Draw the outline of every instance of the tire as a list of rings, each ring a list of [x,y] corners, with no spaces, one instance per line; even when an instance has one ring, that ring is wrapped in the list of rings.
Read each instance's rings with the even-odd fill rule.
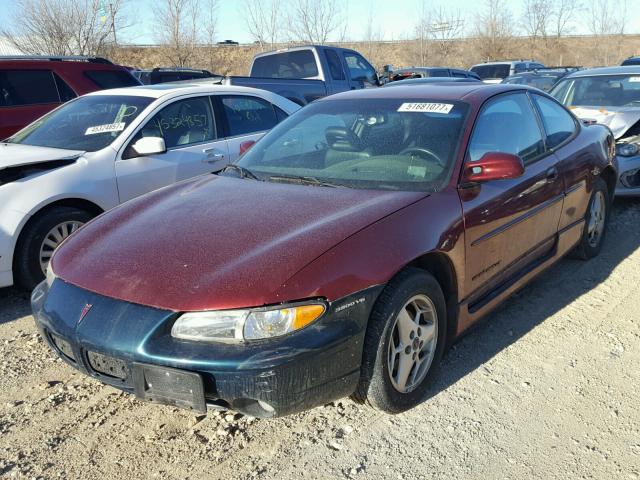
[[[80,226],[93,218],[92,214],[82,209],[71,207],[54,207],[33,217],[22,232],[15,252],[13,268],[17,286],[30,291],[45,278],[41,263],[41,253],[46,256],[53,252],[53,244],[58,243]],[[56,227],[66,225],[54,236],[51,231]],[[48,236],[48,245],[44,243]]]
[[[598,178],[590,198],[585,217],[585,225],[581,239],[572,254],[573,257],[584,260],[587,260],[596,256],[600,253],[606,234],[607,227],[610,215],[610,209],[612,201],[607,185],[602,178]],[[599,209],[595,206],[596,202],[601,202],[600,209],[604,217],[599,220],[592,215]],[[591,227],[600,228],[597,238],[594,238],[595,229]]]
[[[446,304],[441,288],[436,279],[425,271],[413,268],[408,268],[396,276],[385,288],[376,302],[370,317],[365,338],[360,380],[356,390],[352,396],[354,400],[367,404],[376,409],[389,413],[400,413],[417,405],[424,400],[429,385],[445,349],[446,335]],[[425,307],[432,312],[422,314],[418,324],[402,322],[400,318],[411,319],[416,303],[421,307]],[[407,361],[415,361],[417,351],[417,359],[423,358],[416,372],[415,362],[406,376],[400,374],[407,371],[400,357]],[[410,313],[408,317],[401,316],[403,311]],[[406,331],[410,331],[414,334],[407,337]],[[435,344],[429,342],[429,338],[435,339]],[[407,379],[403,386],[402,377]]]

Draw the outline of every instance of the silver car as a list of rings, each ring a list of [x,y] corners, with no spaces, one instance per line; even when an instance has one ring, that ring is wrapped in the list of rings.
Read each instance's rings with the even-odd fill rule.
[[[607,125],[612,131],[616,139],[616,157],[619,175],[615,194],[619,196],[640,196],[640,66],[621,66],[617,67],[596,68],[578,71],[563,78],[550,93],[563,104],[572,110],[575,115],[587,123],[595,122]]]

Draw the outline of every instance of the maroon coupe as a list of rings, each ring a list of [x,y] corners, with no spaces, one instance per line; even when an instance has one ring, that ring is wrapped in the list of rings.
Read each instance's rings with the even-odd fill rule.
[[[229,408],[258,417],[278,416],[305,409],[348,395],[387,412],[399,412],[419,404],[446,346],[464,330],[569,251],[585,259],[598,255],[604,239],[616,174],[612,161],[615,144],[610,131],[602,125],[585,126],[551,97],[538,90],[509,85],[441,84],[348,92],[317,101],[282,122],[225,171],[158,190],[104,214],[72,235],[55,253],[47,280],[33,292],[33,310],[42,335],[63,359],[85,373],[145,399],[205,412],[208,406]]]

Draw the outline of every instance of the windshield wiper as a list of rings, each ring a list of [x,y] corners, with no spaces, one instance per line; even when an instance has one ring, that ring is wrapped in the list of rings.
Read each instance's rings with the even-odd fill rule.
[[[247,169],[236,164],[229,164],[224,168],[222,169],[221,173],[231,170],[238,172],[241,178],[247,178],[260,181],[260,179],[254,173]]]
[[[344,185],[335,184],[330,182],[324,181],[312,176],[281,175],[274,175],[269,177],[269,180],[277,182],[290,183],[328,187],[335,188],[341,187]]]

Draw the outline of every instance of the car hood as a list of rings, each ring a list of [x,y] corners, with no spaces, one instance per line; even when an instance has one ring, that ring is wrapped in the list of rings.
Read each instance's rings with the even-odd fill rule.
[[[59,160],[73,159],[83,154],[83,151],[34,146],[28,145],[9,143],[0,143],[0,170],[8,168]]]
[[[178,311],[192,311],[260,306],[299,299],[279,298],[274,292],[298,271],[343,240],[376,221],[424,197],[426,193],[376,191],[271,183],[227,177],[208,176],[167,187],[116,208],[94,220],[64,242],[52,259],[53,272],[63,280],[96,293],[125,301]]]
[[[623,138],[626,132],[640,120],[640,108],[636,107],[597,107],[581,106],[571,108],[571,110],[579,119],[590,119],[594,120],[598,123],[608,126],[612,131],[616,139]]]

